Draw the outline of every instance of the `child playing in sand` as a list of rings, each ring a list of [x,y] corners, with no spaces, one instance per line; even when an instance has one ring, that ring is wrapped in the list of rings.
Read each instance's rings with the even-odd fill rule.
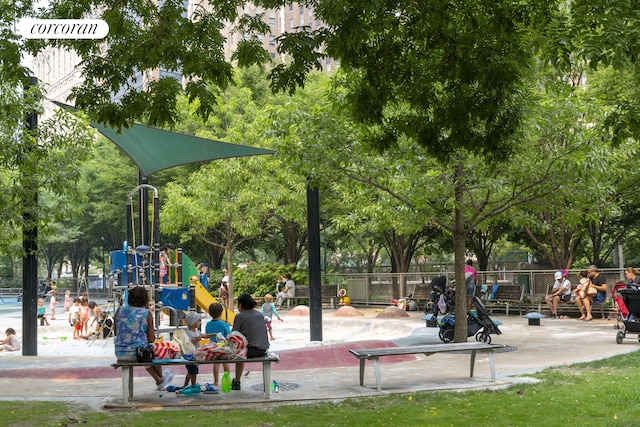
[[[50,306],[51,316],[51,320],[55,320],[55,307],[60,303],[57,301],[58,295],[58,291],[54,290],[51,297],[50,298]]]
[[[102,328],[104,323],[104,319],[102,311],[98,305],[95,301],[89,301],[88,305],[93,315],[93,319],[90,326],[96,325],[94,333],[93,333],[97,339],[102,335]]]
[[[80,299],[76,296],[73,301],[73,304],[70,309],[69,314],[69,322],[73,329],[73,339],[80,339],[80,332],[82,328],[82,324],[80,318],[80,313],[79,309],[80,303]]]
[[[88,332],[88,324],[91,312],[89,305],[88,299],[81,298],[79,309],[81,326],[81,337],[87,336]]]
[[[267,331],[271,340],[275,340],[272,330],[272,320],[274,315],[278,320],[282,321],[273,302],[273,296],[270,294],[266,294],[264,298],[265,302],[262,306],[260,310],[265,319]]]
[[[0,341],[0,351],[17,351],[21,349],[20,341],[17,339],[15,331],[13,328],[8,328],[6,331],[6,338]]]
[[[50,327],[50,324],[46,318],[45,309],[46,311],[46,309],[43,298],[39,298],[37,301],[37,317],[40,321],[40,326],[44,326],[45,324]]]
[[[65,312],[68,313],[70,308],[72,304],[71,292],[68,288],[65,292],[64,304]]]
[[[222,304],[218,303],[212,303],[209,305],[208,312],[213,319],[207,323],[204,338],[212,338],[215,342],[215,338],[219,332],[225,339],[230,334],[230,326],[220,318],[224,308]],[[218,387],[219,383],[219,364],[214,364],[213,367],[214,387]],[[229,364],[223,363],[223,368],[227,373],[229,370]]]

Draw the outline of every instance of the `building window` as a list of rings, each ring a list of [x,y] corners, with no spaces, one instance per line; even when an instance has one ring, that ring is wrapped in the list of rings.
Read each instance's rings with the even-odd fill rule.
[[[275,32],[275,18],[273,17],[269,17],[268,22],[271,32]]]
[[[291,17],[289,20],[289,30],[292,31],[293,31],[294,27],[294,21]]]

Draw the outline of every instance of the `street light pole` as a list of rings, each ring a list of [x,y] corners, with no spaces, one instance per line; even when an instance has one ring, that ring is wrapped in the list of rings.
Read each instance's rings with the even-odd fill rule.
[[[106,273],[105,275],[106,269],[105,248],[105,239],[102,235],[101,239],[102,243],[102,287],[105,291],[106,289]]]

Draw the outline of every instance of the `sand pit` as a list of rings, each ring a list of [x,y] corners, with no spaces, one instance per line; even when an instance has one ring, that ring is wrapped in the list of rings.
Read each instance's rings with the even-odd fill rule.
[[[417,330],[424,328],[424,323],[421,319],[422,313],[414,312],[408,317],[400,318],[375,318],[382,310],[343,307],[338,310],[322,310],[322,341],[310,341],[310,319],[307,306],[298,306],[289,311],[283,309],[280,314],[284,322],[274,320],[272,323],[275,340],[271,341],[271,351],[336,344],[364,340],[378,339],[385,340],[409,336]],[[64,315],[58,315],[55,320],[50,321],[51,326],[38,326],[37,355],[45,357],[66,357],[76,355],[87,357],[114,357],[113,339],[101,340],[74,340],[72,328]],[[0,334],[10,326],[16,330],[18,336],[22,341],[22,316],[20,311],[10,312],[0,312]],[[0,358],[23,355],[21,350],[17,352],[0,352]],[[203,330],[210,319],[207,315],[202,322]],[[166,317],[162,321],[162,327],[170,328]],[[342,317],[346,311],[357,316]],[[169,338],[167,333],[165,339]]]

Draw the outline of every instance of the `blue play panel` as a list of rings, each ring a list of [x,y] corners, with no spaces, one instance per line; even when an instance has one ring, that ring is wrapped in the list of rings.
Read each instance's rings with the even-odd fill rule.
[[[172,307],[177,310],[189,311],[190,305],[190,297],[188,288],[163,288],[160,297],[160,301],[164,306],[168,306]]]

